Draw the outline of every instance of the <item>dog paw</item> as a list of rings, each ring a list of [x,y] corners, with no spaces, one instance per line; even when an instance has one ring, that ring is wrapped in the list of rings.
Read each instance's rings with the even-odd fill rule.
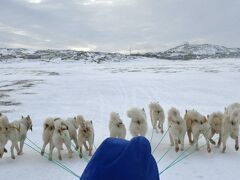
[[[235,150],[238,151],[239,150],[239,146],[237,145],[235,145]]]
[[[224,146],[222,150],[222,153],[225,153],[226,151],[226,146]]]
[[[164,132],[162,129],[161,131],[162,135]]]
[[[175,150],[175,152],[178,152],[179,151],[179,147],[176,147]]]
[[[15,159],[15,156],[11,156],[12,159]]]
[[[82,154],[79,154],[79,157],[82,158],[83,157]]]
[[[18,152],[17,155],[23,155],[23,152]]]
[[[62,157],[60,156],[58,156],[58,158],[61,162],[62,161]]]
[[[41,151],[41,155],[43,156],[44,155],[44,151]]]
[[[49,157],[48,160],[51,161],[52,161],[52,157]]]
[[[4,148],[4,153],[7,153],[8,152],[6,148]]]
[[[207,148],[208,153],[210,153],[211,152],[211,148]]]

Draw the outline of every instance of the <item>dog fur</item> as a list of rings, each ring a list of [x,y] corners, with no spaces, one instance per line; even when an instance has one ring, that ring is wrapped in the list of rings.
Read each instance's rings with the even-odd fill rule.
[[[8,140],[7,138],[7,134],[8,128],[4,123],[0,122],[0,158],[2,158],[4,153],[8,152],[7,151],[5,148],[5,146]]]
[[[219,139],[217,145],[219,148],[221,144],[222,134],[222,130],[223,118],[224,116],[222,112],[214,112],[209,115],[207,115],[207,118],[209,123],[211,127],[211,131],[210,140],[211,144],[215,145],[216,143],[212,138],[215,134],[219,134]]]
[[[182,117],[181,118],[180,113],[176,108],[172,107],[168,112],[168,118],[169,134],[170,140],[172,147],[175,143],[175,151],[178,152],[179,150],[179,144],[181,144],[181,151],[185,150],[184,149],[184,140],[186,132],[186,124]]]
[[[222,139],[223,147],[222,152],[225,153],[226,149],[226,143],[228,138],[230,137],[235,140],[235,150],[238,151],[239,147],[239,141],[238,143],[239,136],[239,132],[240,114],[240,104],[238,103],[234,103],[225,108],[225,110],[223,123],[222,130]]]
[[[77,138],[77,130],[79,127],[79,123],[77,123],[77,118],[75,117],[73,118],[69,118],[66,120],[65,121],[65,122],[68,127],[69,132],[70,136],[70,139],[74,141],[75,145],[75,149],[78,150],[79,148]]]
[[[127,111],[127,115],[130,119],[131,117],[130,129],[130,133],[131,133],[133,137],[140,136],[145,136],[147,132],[148,127],[147,124],[146,118],[146,114],[144,109],[136,108],[131,108],[131,109]]]
[[[9,123],[8,117],[7,116],[2,114],[1,112],[0,115],[0,123],[4,125],[8,125]]]
[[[121,119],[118,113],[114,112],[113,111],[110,115],[109,128],[110,133],[110,137],[121,138],[125,139],[126,135],[126,128]]]
[[[81,116],[77,116],[77,121],[79,124],[78,137],[79,155],[79,156],[81,159],[83,155],[82,152],[82,146],[84,145],[87,151],[88,150],[89,152],[89,156],[92,156],[92,152],[94,143],[94,130],[93,126],[92,121],[88,121],[86,120]],[[88,147],[87,145],[88,142]]]
[[[207,150],[210,154],[211,150],[210,143],[210,136],[211,134],[210,129],[210,125],[207,120],[205,116],[201,115],[200,113],[195,110],[186,110],[184,118],[186,122],[189,141],[192,144],[194,141],[196,148],[196,150],[199,150],[198,143],[199,136],[201,133],[204,137],[206,141],[207,146]],[[193,136],[193,142],[191,139],[191,133]]]
[[[43,133],[42,137],[43,141],[43,146],[41,151],[41,155],[44,155],[46,146],[49,144],[49,152],[51,151],[52,143],[52,138],[54,130],[54,119],[56,118],[52,118],[51,117],[47,118],[44,122],[43,127]]]
[[[0,114],[0,145],[1,143],[0,148],[0,158],[2,158],[3,154],[6,153],[7,153],[7,151],[5,147],[4,147],[7,142],[7,133],[9,122],[8,117],[4,115],[1,112]]]
[[[52,160],[52,154],[55,146],[58,152],[58,159],[61,160],[62,160],[61,152],[62,148],[62,146],[64,143],[68,151],[68,157],[71,158],[72,158],[72,154],[73,152],[71,148],[71,142],[70,135],[68,130],[68,126],[65,123],[65,121],[59,118],[55,118],[53,123],[54,125],[54,129],[52,137],[52,144],[49,145],[51,145],[50,150],[49,156],[49,160]]]
[[[165,120],[165,116],[163,108],[162,108],[158,102],[151,102],[149,105],[150,112],[151,122],[154,130],[155,129],[157,133],[158,131],[158,127],[160,130],[162,134],[164,132],[163,127],[163,125]]]

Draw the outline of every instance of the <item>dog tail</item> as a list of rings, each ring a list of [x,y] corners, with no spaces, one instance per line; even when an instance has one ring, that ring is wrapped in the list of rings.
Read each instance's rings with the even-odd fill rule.
[[[141,109],[137,108],[133,108],[127,111],[127,115],[129,118],[136,119],[141,118],[145,119],[145,112]]]

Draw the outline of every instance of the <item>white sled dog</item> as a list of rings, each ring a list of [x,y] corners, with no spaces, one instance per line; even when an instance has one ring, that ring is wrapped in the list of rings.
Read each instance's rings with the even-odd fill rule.
[[[146,114],[144,109],[136,108],[131,108],[131,109],[127,111],[127,115],[130,119],[131,117],[130,129],[130,133],[131,133],[133,137],[140,136],[145,136],[147,132],[147,128]]]
[[[187,128],[188,133],[189,141],[191,144],[194,142],[196,147],[196,150],[199,150],[198,141],[200,133],[201,134],[203,135],[206,141],[207,146],[207,150],[210,154],[211,150],[210,143],[209,141],[211,132],[210,131],[210,125],[207,120],[205,116],[202,115],[198,112],[194,110],[186,110],[184,118],[186,122]],[[191,139],[191,132],[193,135],[193,142]]]
[[[164,122],[165,120],[165,116],[163,108],[162,108],[158,102],[152,102],[149,104],[150,114],[151,120],[153,128],[154,129],[155,129],[157,133],[158,131],[157,126],[161,131],[162,134],[164,132],[163,127]]]
[[[79,149],[78,145],[77,136],[77,130],[79,127],[79,123],[78,125],[76,117],[72,118],[68,118],[66,121],[65,119],[65,122],[68,127],[69,133],[70,135],[70,139],[74,141],[75,147],[76,151],[77,150]]]
[[[57,118],[55,119],[54,120],[54,129],[52,137],[52,145],[50,144],[51,146],[49,156],[49,160],[52,160],[52,154],[55,147],[57,148],[58,154],[58,159],[61,160],[62,160],[61,152],[62,148],[62,146],[64,143],[68,151],[68,157],[71,158],[72,158],[72,154],[73,152],[71,148],[71,142],[69,133],[68,128],[69,127],[65,124],[64,120],[60,119],[61,118]]]
[[[10,146],[11,152],[11,158],[14,159],[15,159],[14,151],[14,147],[16,150],[18,155],[24,154],[23,153],[23,148],[24,142],[27,136],[27,131],[30,130],[32,131],[32,121],[29,115],[27,117],[23,117],[23,115],[20,120],[14,121],[8,124],[7,131],[7,140],[10,140],[11,142],[11,148]],[[19,150],[18,142],[20,142],[20,148]]]
[[[227,140],[231,135],[231,138],[235,140],[235,150],[238,151],[239,147],[238,136],[239,138],[239,132],[240,114],[240,104],[238,103],[234,103],[225,108],[225,110],[223,123],[222,132],[222,139],[223,147],[222,152],[224,153],[226,150],[226,144]]]
[[[220,147],[221,143],[222,135],[222,130],[223,118],[224,116],[222,112],[214,112],[209,115],[207,115],[208,121],[211,127],[211,131],[210,140],[211,144],[216,145],[216,143],[212,138],[215,134],[219,134],[219,139],[217,145],[217,147]]]
[[[7,151],[5,147],[4,147],[7,142],[7,133],[9,121],[7,116],[3,115],[4,114],[0,113],[0,158],[2,158],[3,154],[6,153],[7,153]]]
[[[44,155],[45,149],[48,144],[49,144],[49,152],[51,151],[52,143],[52,138],[54,130],[54,119],[56,118],[52,118],[51,117],[47,118],[44,122],[43,127],[43,137],[42,135],[43,142],[43,146],[41,151],[41,155]]]
[[[171,145],[172,147],[175,143],[175,151],[178,152],[179,150],[179,144],[181,144],[181,151],[185,150],[184,149],[184,140],[186,132],[186,124],[182,117],[181,118],[180,113],[176,108],[172,107],[168,112],[168,118],[169,134]]]
[[[79,123],[78,138],[79,153],[79,157],[82,158],[83,154],[82,153],[82,146],[84,145],[86,150],[90,151],[89,152],[89,156],[92,156],[92,152],[94,143],[94,130],[93,126],[92,121],[88,121],[83,118],[84,117],[80,116],[81,115],[77,116],[77,122]],[[88,142],[88,147],[87,145]]]
[[[110,133],[110,137],[121,138],[125,139],[126,135],[126,128],[121,119],[118,113],[114,112],[113,111],[110,115],[109,129]]]

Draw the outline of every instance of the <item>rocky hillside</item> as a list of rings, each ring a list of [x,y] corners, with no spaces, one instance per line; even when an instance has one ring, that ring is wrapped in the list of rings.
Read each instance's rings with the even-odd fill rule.
[[[11,59],[38,59],[50,61],[55,59],[66,60],[80,60],[92,62],[96,62],[98,63],[106,61],[122,61],[131,59],[135,59],[137,57],[146,57],[162,59],[177,60],[203,59],[210,58],[216,59],[217,58],[240,58],[240,48],[229,48],[222,46],[207,44],[189,44],[188,43],[172,48],[164,52],[153,52],[127,55],[118,53],[91,52],[78,51],[72,50],[37,50],[35,51],[26,49],[22,49],[0,48],[0,60]]]
[[[170,49],[164,52],[150,53],[152,52],[141,54],[135,54],[139,56],[149,57],[153,57],[161,59],[181,60],[198,59],[215,58],[213,59],[220,58],[240,58],[240,48],[228,48],[223,46],[207,44],[190,44],[186,43],[186,44],[181,45]]]

